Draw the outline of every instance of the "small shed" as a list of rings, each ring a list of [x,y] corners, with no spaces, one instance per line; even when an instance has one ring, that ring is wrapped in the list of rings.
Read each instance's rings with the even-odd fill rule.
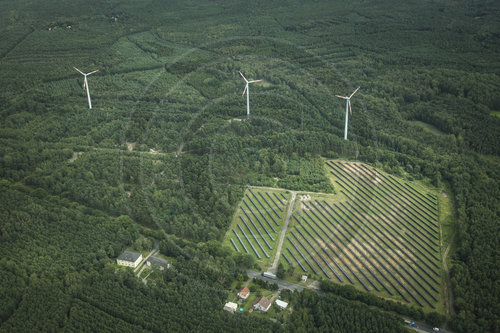
[[[280,300],[276,300],[275,302],[278,307],[284,310],[287,308],[288,304],[287,302]]]
[[[230,312],[230,313],[234,313],[238,308],[238,305],[235,303],[231,302],[227,302],[224,306],[223,310]]]
[[[306,282],[308,277],[306,276],[308,275],[302,275],[301,280],[301,282]]]

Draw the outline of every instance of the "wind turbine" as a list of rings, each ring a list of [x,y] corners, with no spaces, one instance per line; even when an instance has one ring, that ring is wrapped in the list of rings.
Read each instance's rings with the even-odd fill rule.
[[[248,81],[243,74],[242,74],[240,70],[239,73],[245,81],[246,83],[246,85],[243,91],[242,96],[246,93],[247,95],[247,117],[249,117],[250,111],[249,94],[249,84],[251,83],[260,82],[263,80],[254,80]]]
[[[351,104],[350,100],[353,95],[360,89],[359,85],[358,88],[348,97],[337,95],[334,96],[347,100],[346,101],[346,107],[345,126],[345,130],[344,139],[347,140],[348,122],[348,110],[349,110],[351,115],[352,115],[352,111]]]
[[[91,99],[90,96],[88,84],[87,80],[87,76],[95,73],[99,71],[97,70],[88,73],[84,73],[77,68],[76,67],[72,67],[81,74],[84,75],[84,81],[83,88],[86,89],[88,100],[89,109],[92,109]]]

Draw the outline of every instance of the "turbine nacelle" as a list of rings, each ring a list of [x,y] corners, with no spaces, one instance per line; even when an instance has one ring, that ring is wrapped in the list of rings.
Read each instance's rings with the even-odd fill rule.
[[[249,84],[257,82],[262,82],[262,80],[247,80],[245,76],[239,70],[239,73],[246,83],[245,87],[242,93],[242,96],[244,96],[246,92],[247,96],[247,115],[248,117],[250,113],[249,96]]]
[[[348,121],[348,116],[349,112],[352,116],[352,109],[350,100],[353,96],[360,88],[359,85],[352,94],[348,97],[343,96],[339,95],[335,95],[336,97],[341,98],[346,100],[346,109],[345,126],[345,130],[344,139],[347,140]]]
[[[350,100],[350,98],[360,89],[359,85],[356,90],[348,97],[343,96],[339,95],[335,95],[336,97],[348,100]]]
[[[85,76],[85,77],[89,75],[93,74],[99,71],[100,70],[96,70],[88,73],[84,73],[80,70],[77,68],[73,66],[73,68],[81,74]]]
[[[99,71],[100,70],[95,70],[91,72],[87,73],[83,73],[82,71],[77,68],[73,66],[74,69],[84,76],[83,90],[84,89],[86,89],[88,100],[89,109],[92,109],[92,107],[89,90],[87,79],[87,75],[88,76],[95,73]]]

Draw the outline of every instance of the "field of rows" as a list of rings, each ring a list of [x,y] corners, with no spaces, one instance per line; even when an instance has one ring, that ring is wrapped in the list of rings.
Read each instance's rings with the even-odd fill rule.
[[[374,292],[384,297],[388,297],[429,308],[435,308],[441,299],[441,278],[439,226],[437,199],[435,195],[420,187],[380,172],[369,166],[359,163],[336,161],[328,161],[327,166],[339,195],[335,196],[337,200],[327,200],[313,196],[308,200],[301,200],[295,210],[284,243],[281,262],[286,265],[293,265],[310,276],[326,278],[336,282],[352,284],[361,289]]]
[[[264,266],[274,259],[278,240],[283,224],[290,197],[290,193],[282,191],[276,191],[253,188],[248,188],[239,206],[226,236],[224,243],[229,244],[237,252],[248,253],[255,257],[260,263],[264,263]]]

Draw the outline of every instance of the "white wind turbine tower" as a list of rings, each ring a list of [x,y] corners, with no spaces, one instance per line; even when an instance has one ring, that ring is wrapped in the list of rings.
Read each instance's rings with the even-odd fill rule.
[[[254,80],[248,81],[243,74],[242,74],[240,70],[239,73],[245,81],[246,83],[246,85],[243,91],[242,96],[246,93],[247,95],[247,117],[249,117],[250,111],[249,94],[249,84],[251,83],[260,82],[263,80]]]
[[[353,95],[361,88],[359,87],[348,97],[338,95],[334,95],[337,97],[342,98],[346,100],[346,107],[345,126],[345,130],[344,139],[347,140],[348,122],[348,112],[349,110],[352,116],[352,110],[350,100]]]
[[[97,70],[88,73],[84,73],[77,68],[76,67],[72,67],[81,74],[84,75],[84,82],[83,86],[86,91],[88,99],[89,110],[90,109],[92,109],[91,99],[90,96],[89,89],[88,85],[87,76],[95,73],[99,71]]]

